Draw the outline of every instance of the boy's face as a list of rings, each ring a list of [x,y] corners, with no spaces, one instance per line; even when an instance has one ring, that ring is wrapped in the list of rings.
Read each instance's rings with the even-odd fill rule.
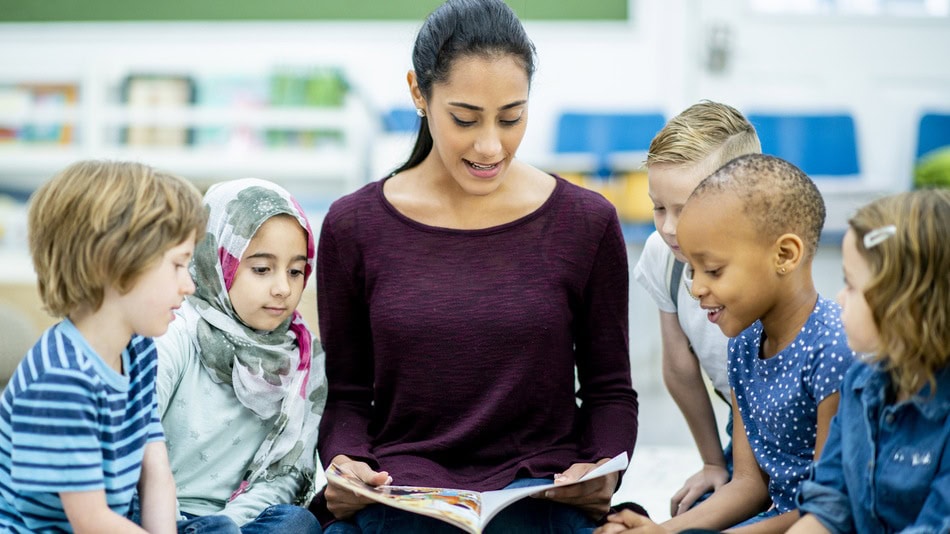
[[[761,237],[751,219],[743,214],[745,207],[732,193],[714,193],[691,201],[684,211],[678,227],[679,243],[691,266],[687,270],[687,277],[692,276],[691,293],[698,298],[710,321],[718,325],[726,336],[734,337],[763,316],[771,308],[778,278],[774,267],[772,246]]]
[[[247,326],[260,331],[273,331],[294,313],[300,300],[305,283],[305,273],[307,258],[307,241],[305,232],[296,219],[289,216],[274,216],[263,223],[249,243],[240,261],[228,293],[235,312]]]
[[[703,179],[717,169],[711,169],[710,157],[697,163],[681,165],[675,164],[654,164],[649,167],[648,172],[649,195],[654,206],[654,220],[657,230],[678,260],[685,262],[686,258],[680,248],[677,236],[677,227],[683,207],[692,192]]]
[[[842,321],[847,337],[848,344],[851,349],[857,352],[873,353],[877,350],[879,343],[879,331],[874,321],[872,313],[864,295],[864,291],[872,277],[869,265],[863,256],[858,252],[856,236],[850,228],[845,234],[842,244],[842,260],[845,282],[845,287],[840,290],[837,296],[837,300],[842,307]]]
[[[193,232],[184,241],[166,250],[164,254],[139,276],[129,293],[116,296],[134,334],[150,337],[163,335],[174,318],[174,312],[181,304],[185,296],[192,294],[196,290],[189,271],[189,263],[195,249],[195,233]]]

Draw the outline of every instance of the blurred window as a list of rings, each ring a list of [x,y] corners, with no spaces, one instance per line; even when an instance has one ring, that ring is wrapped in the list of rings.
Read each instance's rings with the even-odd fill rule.
[[[760,13],[821,15],[826,14],[888,16],[932,17],[947,17],[950,13],[950,0],[748,0],[752,10]]]

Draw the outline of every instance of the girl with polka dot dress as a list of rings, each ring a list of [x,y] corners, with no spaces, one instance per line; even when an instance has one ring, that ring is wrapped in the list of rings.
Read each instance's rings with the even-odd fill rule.
[[[729,340],[727,371],[733,399],[733,478],[700,504],[660,525],[651,525],[648,519],[625,512],[610,517],[600,533],[624,532],[626,528],[646,527],[634,532],[680,532],[687,529],[728,529],[735,532],[784,532],[799,519],[795,498],[815,459],[819,457],[839,401],[839,387],[855,356],[847,344],[838,304],[817,294],[810,270],[825,217],[824,201],[811,179],[791,163],[763,154],[749,154],[734,159],[698,184],[684,206],[677,229],[679,245],[690,263],[684,274],[691,294]]]

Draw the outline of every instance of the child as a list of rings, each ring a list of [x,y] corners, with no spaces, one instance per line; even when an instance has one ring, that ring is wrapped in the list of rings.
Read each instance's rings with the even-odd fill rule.
[[[794,165],[772,156],[753,154],[736,158],[698,184],[684,208],[678,228],[679,243],[691,266],[687,271],[691,291],[711,320],[730,338],[728,377],[733,391],[733,478],[699,505],[667,521],[661,528],[675,532],[688,528],[714,528],[745,527],[736,531],[769,532],[785,531],[798,517],[794,498],[814,458],[818,458],[838,403],[838,387],[853,357],[844,340],[839,306],[817,294],[810,271],[825,215],[823,199],[812,181]],[[624,524],[631,526],[647,520],[628,514],[617,514],[601,532],[615,532]]]
[[[865,360],[853,366],[845,377],[838,414],[832,423],[825,449],[809,480],[803,483],[797,502],[804,517],[794,525],[793,532],[950,532],[950,314],[950,190],[931,190],[906,193],[877,200],[857,211],[841,245],[846,287],[838,294],[849,345],[857,352],[868,354]]]
[[[197,288],[195,294],[187,299],[165,336],[157,340],[160,356],[158,386],[161,417],[166,431],[171,465],[177,484],[178,503],[185,519],[178,524],[181,531],[187,527],[224,532],[320,532],[320,525],[309,511],[292,503],[307,503],[314,489],[317,429],[327,394],[323,355],[296,309],[314,264],[314,239],[306,216],[287,191],[268,181],[247,179],[215,184],[203,198],[209,215],[207,234],[195,252],[191,268]]]
[[[137,484],[142,526],[147,532],[174,532],[174,486],[157,409],[155,382],[157,359],[152,337],[164,334],[183,298],[195,289],[186,267],[206,222],[199,192],[187,182],[136,163],[85,161],[69,166],[33,194],[28,217],[29,242],[41,298],[48,312],[65,319],[48,329],[21,362],[0,399],[0,530],[18,532],[48,531],[143,532],[129,517]]]
[[[654,219],[657,230],[647,240],[633,275],[655,301],[660,311],[660,324],[663,343],[663,377],[670,394],[681,410],[695,441],[704,467],[687,480],[682,488],[673,495],[669,506],[672,517],[688,509],[702,496],[728,482],[731,476],[731,447],[722,448],[714,412],[700,369],[706,373],[719,396],[728,403],[731,396],[726,370],[727,340],[717,326],[706,319],[706,313],[682,286],[681,272],[686,259],[678,245],[676,229],[682,207],[697,184],[728,161],[740,155],[761,152],[759,140],[753,127],[738,110],[724,104],[704,101],[690,107],[669,121],[652,140],[647,157],[649,194],[654,206]],[[730,420],[726,432],[732,432]]]

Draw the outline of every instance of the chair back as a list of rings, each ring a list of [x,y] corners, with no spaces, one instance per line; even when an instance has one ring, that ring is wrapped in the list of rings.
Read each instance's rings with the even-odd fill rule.
[[[763,153],[777,156],[794,164],[810,176],[819,176],[825,178],[852,178],[860,173],[857,139],[854,118],[849,114],[780,114],[750,113],[747,118],[755,127],[761,142]]]

